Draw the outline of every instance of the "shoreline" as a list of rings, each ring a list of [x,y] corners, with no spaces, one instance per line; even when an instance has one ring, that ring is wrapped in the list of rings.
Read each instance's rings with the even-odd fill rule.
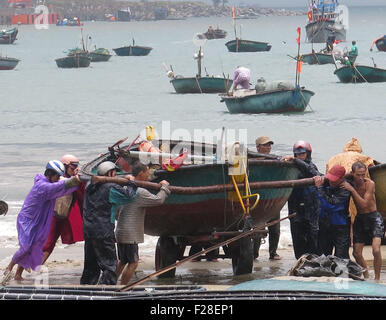
[[[236,276],[233,275],[231,259],[218,259],[218,262],[208,262],[204,259],[199,262],[187,262],[177,268],[175,278],[163,279],[154,278],[140,285],[141,286],[150,286],[154,287],[167,285],[190,286],[194,285],[203,287],[209,290],[225,290],[231,286],[247,281],[259,279],[268,279],[280,277],[285,277],[287,272],[295,265],[297,260],[294,256],[292,248],[277,249],[278,254],[283,258],[280,260],[268,260],[268,249],[260,249],[260,254],[258,258],[254,260],[253,270],[251,274]],[[37,286],[41,285],[58,286],[80,286],[79,282],[83,269],[83,242],[71,245],[56,247],[40,273],[36,271],[28,272],[23,272],[24,281],[18,282],[12,279],[7,285],[10,286]],[[137,281],[155,272],[154,263],[154,254],[150,252],[141,252],[141,247],[139,251],[140,258],[138,267],[130,283]],[[1,260],[0,271],[2,275],[5,268],[15,251],[13,248],[0,248],[0,254]],[[372,250],[371,246],[365,246],[364,251],[364,256],[370,271],[370,277],[367,281],[374,282],[373,278],[374,274],[372,264]],[[383,263],[381,273],[381,284],[386,284],[386,246],[381,246],[382,251]],[[352,248],[350,248],[350,257],[352,261],[355,261],[352,255]],[[117,286],[121,286],[119,280]]]

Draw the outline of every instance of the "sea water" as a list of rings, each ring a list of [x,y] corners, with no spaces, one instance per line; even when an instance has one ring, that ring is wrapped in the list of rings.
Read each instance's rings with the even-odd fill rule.
[[[305,112],[296,114],[230,114],[217,94],[175,94],[164,67],[173,68],[175,75],[194,76],[197,72],[197,62],[192,57],[198,50],[199,43],[193,40],[195,34],[205,32],[209,25],[217,26],[228,31],[227,39],[203,42],[203,73],[232,77],[234,69],[241,64],[251,69],[253,85],[260,76],[269,81],[283,80],[294,83],[296,65],[292,57],[297,55],[297,26],[302,28],[300,53],[311,53],[311,44],[305,42],[306,16],[262,16],[257,19],[237,20],[236,33],[245,39],[268,42],[273,46],[270,52],[230,54],[224,44],[235,37],[231,17],[194,18],[176,21],[119,22],[84,22],[83,28],[49,26],[49,30],[37,30],[33,25],[19,26],[18,38],[13,45],[0,46],[1,54],[21,60],[14,71],[0,71],[0,116],[0,198],[9,203],[8,215],[0,217],[0,244],[4,247],[17,247],[16,218],[26,195],[32,186],[35,174],[43,171],[48,160],[59,159],[65,153],[75,154],[84,164],[122,138],[128,137],[130,141],[151,124],[159,131],[167,125],[172,133],[183,133],[193,137],[195,130],[219,130],[224,127],[237,133],[245,132],[248,145],[253,148],[256,137],[267,134],[274,142],[272,152],[279,155],[291,154],[293,144],[298,140],[305,140],[311,143],[313,160],[323,174],[327,160],[341,151],[351,137],[356,137],[362,145],[364,153],[381,162],[386,161],[384,142],[386,137],[386,83],[341,84],[334,74],[335,65],[303,65],[299,84],[315,92]],[[352,40],[356,40],[359,48],[357,63],[367,65],[375,63],[381,68],[386,68],[386,52],[369,51],[373,40],[383,35],[386,29],[386,7],[349,7],[350,23],[346,42],[340,44],[342,49],[350,49]],[[137,45],[154,47],[146,57],[121,57],[114,55],[108,62],[91,64],[90,68],[72,69],[59,69],[54,60],[65,55],[67,50],[80,45],[81,31],[85,40],[90,37],[96,46],[111,49],[131,44],[133,39]],[[288,221],[281,223],[280,248],[291,246],[291,240]],[[141,250],[148,252],[154,250],[156,238],[147,236]],[[313,44],[316,51],[323,48],[325,44]],[[281,212],[282,218],[288,214],[286,205]],[[1,264],[8,262],[9,257],[0,257]]]

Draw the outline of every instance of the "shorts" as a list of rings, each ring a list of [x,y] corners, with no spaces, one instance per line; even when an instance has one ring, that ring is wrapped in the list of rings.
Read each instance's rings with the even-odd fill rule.
[[[122,264],[130,263],[128,264],[130,264],[138,262],[139,258],[138,251],[138,244],[117,243],[118,249],[118,258]]]
[[[364,214],[358,214],[356,215],[353,227],[353,243],[367,243],[371,242],[373,238],[384,238],[384,228],[383,219],[381,215],[376,211]]]

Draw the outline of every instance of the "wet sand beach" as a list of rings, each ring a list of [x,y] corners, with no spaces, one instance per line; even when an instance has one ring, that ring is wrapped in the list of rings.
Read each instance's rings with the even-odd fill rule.
[[[277,251],[282,258],[281,260],[269,260],[268,250],[264,249],[260,249],[260,255],[254,262],[253,273],[245,275],[234,276],[232,270],[232,264],[230,259],[220,259],[216,262],[209,262],[204,259],[199,262],[187,262],[176,268],[176,278],[162,279],[153,278],[139,286],[147,286],[176,285],[187,286],[196,285],[201,286],[209,290],[224,290],[231,286],[247,281],[258,279],[266,279],[279,277],[283,277],[296,263],[292,248],[285,248]],[[8,285],[38,285],[63,286],[78,286],[83,268],[83,242],[72,245],[64,246],[62,245],[58,246],[51,255],[41,273],[33,271],[30,273],[25,272],[23,275],[25,280],[21,282],[11,280]],[[131,280],[133,282],[141,279],[155,272],[154,265],[154,254],[147,252],[140,254],[140,259],[138,267],[135,274]],[[0,248],[0,263],[1,273],[3,273],[4,269],[15,251],[13,248]],[[364,251],[364,257],[368,264],[370,272],[370,279],[367,281],[373,281],[374,273],[372,266],[372,259],[371,246],[365,246]],[[382,251],[383,263],[380,283],[386,284],[386,246],[382,246]],[[355,261],[352,256],[351,260]],[[350,255],[352,250],[350,247]]]

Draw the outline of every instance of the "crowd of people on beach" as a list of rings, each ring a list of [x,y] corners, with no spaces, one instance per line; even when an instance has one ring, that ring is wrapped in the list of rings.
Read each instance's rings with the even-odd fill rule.
[[[161,205],[170,193],[166,179],[160,182],[161,187],[158,193],[154,194],[143,188],[138,187],[136,182],[149,180],[150,168],[138,160],[131,165],[131,173],[125,176],[117,176],[117,165],[109,160],[98,165],[96,174],[87,182],[78,174],[79,160],[74,155],[66,154],[60,160],[52,160],[47,163],[44,174],[36,174],[34,184],[27,196],[17,218],[17,227],[19,248],[4,271],[2,282],[4,286],[13,276],[16,281],[23,280],[22,274],[24,270],[38,270],[47,260],[52,252],[59,237],[65,245],[84,240],[84,265],[80,284],[91,284],[116,285],[120,276],[122,285],[128,284],[138,265],[139,257],[138,244],[144,242],[144,224],[146,207]],[[314,185],[306,187],[294,187],[288,201],[288,213],[297,215],[289,219],[294,253],[297,260],[305,254],[330,255],[349,260],[349,248],[353,245],[353,255],[357,263],[365,269],[364,278],[368,278],[369,274],[366,262],[363,256],[363,246],[371,243],[374,260],[375,280],[380,280],[380,274],[382,261],[380,245],[385,233],[382,216],[377,212],[374,182],[370,179],[368,168],[376,163],[373,159],[362,154],[362,149],[357,139],[352,138],[341,153],[331,158],[326,165],[326,175],[322,174],[312,160],[312,147],[307,141],[297,141],[293,146],[293,155],[277,157],[277,161],[292,161],[300,172],[298,178],[313,178]],[[280,234],[280,224],[275,224],[268,228],[269,242],[269,260],[281,260],[280,256],[277,252]],[[271,153],[271,148],[274,143],[269,137],[263,136],[256,139],[257,155],[262,158]],[[261,239],[257,238],[255,242],[254,258],[258,258]],[[17,269],[14,275],[13,268],[17,265]]]

